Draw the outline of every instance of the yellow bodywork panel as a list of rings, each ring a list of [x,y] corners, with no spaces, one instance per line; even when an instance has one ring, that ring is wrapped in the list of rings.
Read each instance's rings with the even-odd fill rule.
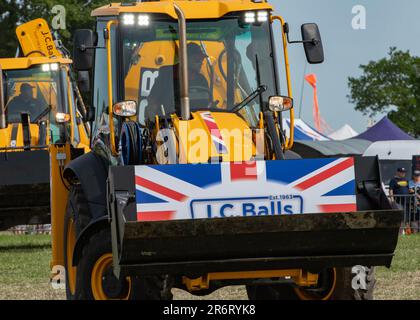
[[[24,147],[23,136],[23,131],[22,124],[17,123],[15,124],[9,124],[7,128],[0,130],[0,148],[19,147]],[[38,145],[39,133],[39,128],[37,124],[30,124],[31,141],[31,145],[35,146]],[[16,135],[15,139],[13,139],[13,130],[16,130]],[[47,145],[49,142],[49,137],[47,133]]]
[[[66,64],[68,65],[72,63],[72,60],[64,58],[58,58],[36,57],[25,57],[23,58],[4,58],[0,59],[0,64],[3,70],[4,71],[9,70],[28,69],[31,67],[38,65],[49,64],[53,63]]]
[[[92,12],[92,16],[115,16],[124,13],[157,13],[166,14],[175,19],[177,19],[173,4],[176,3],[184,12],[187,19],[206,19],[219,18],[231,12],[253,10],[272,10],[272,6],[265,2],[259,3],[255,3],[248,0],[235,0],[213,1],[161,1],[134,3],[131,5],[127,5],[123,6],[119,3],[114,3],[97,9]]]
[[[50,58],[55,57],[62,57],[61,53],[57,49],[54,43],[54,40],[47,22],[43,19],[39,18],[28,22],[21,25],[16,28],[16,35],[18,39],[23,52],[23,56],[31,56],[46,57]]]
[[[64,231],[64,216],[66,211],[66,207],[68,195],[67,186],[64,185],[61,176],[65,166],[71,160],[70,145],[67,144],[63,146],[53,145],[49,147],[51,162],[50,170],[51,182],[51,217],[52,235],[51,233],[52,241],[52,256],[51,267],[54,273],[54,266],[64,266],[64,243],[63,239]],[[58,158],[63,158],[65,160],[57,161]]]
[[[173,121],[179,144],[179,153],[183,163],[207,163],[213,159],[222,160],[226,162],[238,162],[251,160],[255,153],[255,146],[253,142],[251,130],[245,121],[237,115],[232,113],[214,112],[205,112],[201,111],[192,113],[192,118],[187,121],[181,120],[173,115]],[[220,152],[221,149],[226,150],[226,152]],[[220,149],[220,145],[225,146]]]

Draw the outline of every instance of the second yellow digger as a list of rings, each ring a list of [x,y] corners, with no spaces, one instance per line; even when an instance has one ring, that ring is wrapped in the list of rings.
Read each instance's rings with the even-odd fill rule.
[[[20,57],[0,59],[0,231],[19,224],[50,223],[50,171],[49,146],[58,143],[68,143],[82,150],[87,150],[89,145],[89,126],[86,122],[86,109],[80,94],[72,79],[71,68],[72,62],[65,53],[64,48],[60,48],[51,33],[46,20],[37,19],[16,27],[16,33],[20,46]]]

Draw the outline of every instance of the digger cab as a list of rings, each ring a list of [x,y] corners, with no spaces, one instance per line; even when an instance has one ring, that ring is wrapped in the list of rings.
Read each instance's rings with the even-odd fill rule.
[[[2,96],[1,117],[3,121],[0,131],[0,228],[5,229],[16,224],[37,223],[49,223],[50,189],[50,169],[49,146],[53,144],[61,144],[70,143],[75,147],[88,147],[88,129],[83,122],[73,90],[73,85],[69,75],[69,66],[72,60],[61,58],[32,57],[34,58],[20,58],[0,59],[1,72]]]

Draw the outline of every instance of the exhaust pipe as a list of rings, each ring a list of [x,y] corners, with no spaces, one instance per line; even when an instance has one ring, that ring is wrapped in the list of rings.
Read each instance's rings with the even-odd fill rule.
[[[6,120],[5,107],[4,100],[3,81],[3,72],[1,66],[0,67],[0,129],[5,129],[6,127]]]
[[[187,46],[186,23],[186,19],[183,11],[178,5],[174,3],[174,8],[178,18],[179,34],[179,46],[178,50],[179,60],[179,70],[181,83],[180,84],[181,113],[181,118],[184,120],[190,120],[190,104],[189,95],[188,88],[189,90],[188,81],[188,65]]]

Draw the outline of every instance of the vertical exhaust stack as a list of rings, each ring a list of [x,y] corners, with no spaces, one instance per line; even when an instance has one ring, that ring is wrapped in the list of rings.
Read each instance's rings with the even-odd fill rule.
[[[1,66],[0,67],[0,129],[2,129],[6,128],[6,120],[5,107],[4,100],[3,81],[3,72]]]
[[[178,51],[179,59],[179,63],[180,81],[181,79],[180,88],[181,110],[181,118],[184,120],[190,120],[190,104],[188,88],[189,88],[188,81],[188,67],[187,44],[186,25],[186,21],[185,16],[182,10],[178,5],[174,3],[174,8],[178,18],[179,34],[179,47]]]

